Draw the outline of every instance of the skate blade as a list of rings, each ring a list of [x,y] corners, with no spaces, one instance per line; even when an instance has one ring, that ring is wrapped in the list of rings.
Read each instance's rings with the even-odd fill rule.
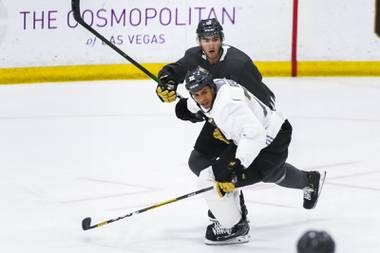
[[[205,240],[205,244],[208,245],[224,245],[239,244],[248,243],[250,240],[250,235],[248,234],[246,235],[244,235],[233,238],[223,241],[213,241],[206,239]]]
[[[320,195],[321,195],[323,186],[326,178],[327,173],[325,170],[322,176],[321,174],[320,184],[319,185],[318,196],[318,200]]]

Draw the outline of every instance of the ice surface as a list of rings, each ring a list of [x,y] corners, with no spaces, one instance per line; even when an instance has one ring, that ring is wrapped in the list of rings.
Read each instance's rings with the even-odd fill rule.
[[[156,98],[153,81],[112,81],[0,86],[0,179],[1,213],[0,252],[52,252],[57,253],[78,252],[136,252],[140,253],[161,252],[216,252],[220,253],[241,252],[271,253],[295,252],[295,243],[302,233],[308,229],[327,230],[337,242],[337,253],[380,252],[379,234],[380,220],[380,171],[378,159],[380,152],[380,78],[269,78],[264,80],[277,94],[277,107],[287,115],[294,129],[288,162],[306,170],[324,168],[328,173],[323,193],[316,209],[311,211],[302,209],[302,192],[262,183],[246,188],[245,195],[251,222],[251,242],[243,245],[217,247],[203,245],[203,240],[207,221],[207,206],[200,195],[165,206],[89,231],[81,231],[81,220],[89,215],[95,223],[123,215],[141,208],[196,190],[195,177],[187,167],[187,158],[202,125],[183,122],[175,118],[173,104],[163,104]]]

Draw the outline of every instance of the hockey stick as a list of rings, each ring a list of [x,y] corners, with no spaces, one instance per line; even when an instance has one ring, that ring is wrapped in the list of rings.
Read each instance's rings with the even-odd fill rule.
[[[185,199],[211,190],[215,187],[211,186],[210,187],[204,188],[200,190],[189,193],[172,199],[155,204],[133,212],[127,214],[123,216],[105,221],[92,225],[91,224],[91,218],[87,217],[82,220],[82,228],[83,230],[87,230],[99,227],[125,218],[128,217],[139,214],[152,209],[172,203],[180,200]]]
[[[129,56],[99,33],[89,25],[85,22],[81,16],[80,7],[80,0],[71,0],[73,15],[75,20],[81,25],[96,36],[98,38],[113,49],[123,57],[126,59],[151,78],[152,79],[159,84],[161,83],[159,79],[153,74],[144,67]]]

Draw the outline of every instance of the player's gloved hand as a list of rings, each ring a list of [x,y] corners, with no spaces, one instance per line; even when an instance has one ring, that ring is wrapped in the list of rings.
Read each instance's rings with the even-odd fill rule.
[[[215,188],[219,197],[223,197],[226,193],[231,192],[235,189],[235,185],[233,183],[229,182],[216,182],[216,184]]]
[[[216,186],[215,188],[217,192],[219,197],[223,197],[226,193],[232,192],[236,187],[236,183],[237,184],[246,178],[245,173],[245,169],[243,165],[241,165],[241,163],[239,159],[235,158],[228,162],[226,172],[225,178],[228,178],[229,182],[216,182]]]
[[[246,174],[246,170],[242,164],[241,163],[239,159],[235,158],[227,162],[227,166],[225,165],[224,169],[220,170],[219,171],[218,175],[214,175],[216,176],[216,180],[222,182],[231,182],[235,184],[245,179],[246,177],[245,172]]]
[[[161,100],[163,102],[169,103],[175,101],[176,97],[177,97],[176,92],[177,91],[173,91],[166,89],[162,86],[158,85],[156,89],[156,92],[158,96]]]
[[[160,84],[157,85],[156,92],[161,101],[168,103],[175,101],[176,97],[177,97],[176,90],[178,85],[168,74],[161,70],[158,76],[160,80]]]
[[[245,176],[246,170],[247,169],[243,166],[238,158],[235,158],[228,163],[227,168],[229,170],[232,172],[231,175],[231,181],[235,183],[235,184],[241,181],[246,179],[246,174]]]
[[[193,123],[204,121],[206,118],[206,116],[202,113],[201,112],[193,113],[187,109],[187,98],[181,98],[177,104],[176,105],[175,109],[176,115],[179,119],[183,120],[190,121]]]

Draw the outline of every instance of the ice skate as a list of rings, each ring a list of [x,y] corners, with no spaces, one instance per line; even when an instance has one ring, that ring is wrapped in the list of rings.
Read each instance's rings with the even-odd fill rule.
[[[311,171],[306,173],[308,181],[308,185],[303,189],[304,194],[303,199],[304,199],[303,203],[303,207],[306,209],[313,209],[316,205],[322,190],[326,175],[326,171],[323,171],[322,174],[320,172],[316,171]]]
[[[223,228],[219,222],[215,222],[209,225],[206,230],[205,244],[210,245],[218,245],[237,244],[249,242],[250,237],[249,232],[250,228],[248,223],[246,219],[241,219],[240,222],[231,228]]]

